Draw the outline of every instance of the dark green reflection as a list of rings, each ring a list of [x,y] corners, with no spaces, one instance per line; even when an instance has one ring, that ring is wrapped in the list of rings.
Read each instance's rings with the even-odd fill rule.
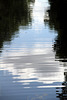
[[[61,61],[63,62],[67,62],[67,0],[49,0],[50,5],[49,16],[50,17],[49,24],[50,29],[53,30],[53,29],[57,31],[57,37],[55,38],[54,49],[56,53],[56,58],[57,58]],[[65,81],[61,84],[66,87],[58,88],[56,89],[56,93],[58,98],[60,99],[58,100],[67,100],[67,73],[66,70],[64,73]],[[59,90],[61,89],[61,94]]]
[[[32,0],[0,0],[0,48],[2,48],[4,40],[5,41],[11,41],[12,36],[16,34],[14,32],[18,30],[18,27],[21,25],[26,26],[30,23],[28,22],[31,22],[30,12],[29,5],[31,1]]]
[[[67,72],[64,72],[65,81],[61,84],[65,87],[62,87],[56,88],[56,94],[58,99],[59,97],[59,100],[67,100]],[[61,88],[61,92],[60,94],[60,90]]]
[[[56,30],[58,34],[55,40],[54,47],[55,52],[56,50],[56,57],[61,58],[65,59],[64,60],[64,62],[67,57],[67,1],[65,0],[60,1],[62,0],[49,0],[50,5],[49,16],[50,17],[49,24],[50,29],[52,29]]]

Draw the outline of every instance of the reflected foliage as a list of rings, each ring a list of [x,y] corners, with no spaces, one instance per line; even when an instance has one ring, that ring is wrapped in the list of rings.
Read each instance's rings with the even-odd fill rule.
[[[30,2],[33,2],[31,0],[27,1],[29,0],[0,0],[0,48],[2,48],[4,40],[5,41],[11,41],[12,36],[15,35],[15,31],[17,31],[19,26],[21,25],[25,26],[29,24],[30,21],[31,23],[30,11],[29,6]]]
[[[64,72],[65,81],[62,83],[63,87],[61,88],[57,88],[56,89],[57,98],[59,98],[61,100],[67,100],[67,72]],[[60,89],[61,89],[61,93],[60,94]]]
[[[58,57],[59,60],[63,62],[67,62],[67,1],[65,0],[60,1],[62,0],[49,0],[50,5],[49,16],[50,20],[49,18],[49,26],[51,30],[53,30],[57,31],[57,38],[56,36],[54,46],[54,50],[56,53],[56,60]],[[64,72],[65,80],[62,84],[64,86],[66,86],[61,88],[61,92],[61,94],[59,90],[60,88],[58,88],[56,92],[57,96],[59,99],[60,100],[67,100],[67,72]]]
[[[49,0],[50,5],[49,16],[50,17],[49,24],[50,29],[53,30],[53,29],[57,31],[58,34],[55,40],[54,47],[55,52],[56,50],[56,58],[61,58],[65,60],[63,61],[66,61],[67,55],[67,1],[65,0],[60,1],[62,0]]]

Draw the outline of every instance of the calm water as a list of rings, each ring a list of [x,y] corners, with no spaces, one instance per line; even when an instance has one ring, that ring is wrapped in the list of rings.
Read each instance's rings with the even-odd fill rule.
[[[7,28],[5,34],[7,34],[2,36],[4,33],[2,28],[1,31],[2,31],[1,36],[1,40],[2,38],[0,45],[0,85],[0,99],[3,100],[59,100],[62,96],[64,88],[65,90],[65,86],[64,82],[66,82],[65,78],[67,74],[66,73],[66,62],[60,62],[60,61],[56,59],[56,51],[55,53],[53,47],[55,40],[55,39],[57,36],[57,31],[49,27],[49,16],[45,14],[47,13],[48,14],[46,11],[50,6],[48,2],[48,0],[32,0],[32,2],[30,2],[26,5],[27,9],[28,10],[26,15],[22,14],[21,15],[22,11],[20,10],[20,13],[17,19],[17,14],[14,15],[15,18],[14,19],[12,14],[8,17],[10,18],[9,21],[7,19],[7,27],[6,24],[6,21],[3,22],[5,22],[4,27],[2,26],[4,28],[6,26],[6,28],[9,26],[12,27],[7,30]],[[44,17],[46,20],[44,23]],[[11,18],[11,16],[13,19],[13,22]],[[17,12],[18,14],[19,12],[19,11]],[[46,15],[48,17],[45,17]],[[4,20],[6,19],[5,17]],[[61,95],[61,97],[60,96],[58,95]],[[19,8],[21,9],[21,7]],[[12,9],[11,11],[13,11]],[[66,96],[65,94],[64,96]],[[5,31],[5,28],[4,30]]]

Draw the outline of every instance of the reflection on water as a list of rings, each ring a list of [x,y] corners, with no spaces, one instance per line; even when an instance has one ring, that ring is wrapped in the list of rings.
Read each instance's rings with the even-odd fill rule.
[[[47,22],[44,22],[44,15],[46,15],[46,10],[50,7],[48,1],[46,0],[30,0],[32,1],[27,0],[23,1],[21,0],[17,1],[13,0],[14,1],[9,0],[10,2],[6,3],[2,3],[5,1],[1,1],[1,9],[5,10],[6,9],[2,7],[5,5],[9,5],[5,12],[0,14],[1,19],[0,23],[2,23],[0,31],[1,40],[0,43],[1,52],[0,61],[0,96],[1,100],[57,100],[65,95],[65,97],[67,96],[63,93],[66,93],[66,75],[67,77],[66,68],[66,62],[59,62],[58,60],[56,61],[55,57],[55,53],[53,50],[53,46],[54,40],[57,35],[57,30],[51,29],[52,25],[50,13],[48,17],[50,19],[45,21]],[[6,12],[7,14],[8,13],[7,17],[3,17],[3,13],[5,15]],[[3,24],[3,19],[5,22],[4,27]],[[63,63],[65,66],[65,67],[63,67]],[[44,24],[47,23],[49,24]],[[8,24],[7,26],[5,25]],[[65,75],[64,73],[65,71]]]
[[[5,0],[0,0],[0,48],[2,48],[4,42],[6,41],[8,43],[5,44],[9,43],[7,41],[11,41],[15,36],[15,34],[19,33],[17,32],[20,25],[27,26],[28,26],[29,23],[31,23],[31,19],[30,10],[28,4],[29,6],[29,1],[25,0],[16,0],[18,1],[14,0],[9,0],[3,1]]]
[[[52,30],[53,29],[58,32],[58,34],[55,39],[54,46],[54,51],[56,52],[55,56],[57,61],[59,61],[63,63],[64,71],[64,75],[65,79],[64,77],[64,82],[61,83],[63,84],[61,85],[66,86],[61,88],[62,92],[62,93],[59,92],[59,88],[57,91],[58,96],[57,97],[61,100],[67,100],[67,34],[66,36],[67,30],[67,24],[66,26],[67,22],[67,14],[66,16],[67,2],[65,0],[61,2],[59,1],[61,0],[56,1],[58,0],[52,1],[54,0],[49,0],[50,4],[51,4],[49,14],[50,17],[49,26]]]

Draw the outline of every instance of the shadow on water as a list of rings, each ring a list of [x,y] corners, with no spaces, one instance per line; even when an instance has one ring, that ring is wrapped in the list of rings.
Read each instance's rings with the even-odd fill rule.
[[[66,69],[67,65],[67,1],[65,0],[60,1],[62,0],[49,0],[50,6],[50,10],[46,11],[49,13],[49,21],[47,21],[49,26],[51,30],[55,30],[57,33],[57,37],[55,38],[54,47],[53,45],[54,50],[56,53],[55,58],[56,56],[56,60],[58,60],[64,63],[65,70],[64,74],[65,80],[62,84],[63,85],[66,87],[62,87],[62,93],[59,93],[59,87],[57,91],[56,91],[58,95],[57,97],[61,99],[59,100],[67,100],[67,67]]]
[[[2,48],[4,42],[7,41],[11,41],[11,40],[14,36],[15,35],[15,31],[17,31],[20,25],[21,26],[29,26],[30,22],[31,24],[31,19],[29,6],[30,2],[33,2],[34,4],[34,0],[9,0],[3,1],[5,0],[0,0],[0,48]]]

